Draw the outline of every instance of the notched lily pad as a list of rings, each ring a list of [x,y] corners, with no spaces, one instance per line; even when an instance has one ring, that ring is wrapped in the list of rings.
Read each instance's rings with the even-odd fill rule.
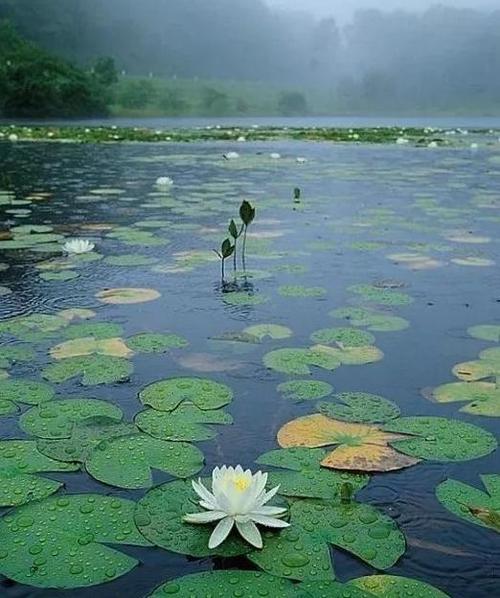
[[[281,325],[271,324],[259,324],[257,325],[249,326],[242,331],[244,333],[256,338],[260,341],[264,340],[266,338],[277,340],[285,339],[294,335],[290,328]]]
[[[35,405],[52,400],[55,395],[53,388],[49,385],[45,383],[31,380],[21,379],[4,379],[0,381],[0,416],[17,412],[17,403]]]
[[[128,338],[126,342],[127,346],[133,351],[137,353],[160,353],[168,351],[172,349],[179,349],[187,347],[190,343],[185,339],[177,335],[173,334],[145,333],[141,333]]]
[[[468,328],[467,333],[474,338],[482,340],[496,342],[500,342],[500,325],[479,325]]]
[[[113,289],[107,289],[96,294],[97,298],[104,303],[113,304],[134,304],[152,301],[158,299],[161,295],[159,292],[153,289],[141,288],[115,288]]]
[[[460,402],[467,402],[468,404],[462,407],[459,411],[481,416],[496,417],[500,417],[500,390],[496,383],[477,381],[479,382],[456,382],[443,385],[436,388],[431,392],[430,397],[437,402],[441,403]]]
[[[203,410],[217,409],[231,403],[233,396],[232,390],[226,385],[204,378],[171,378],[154,383],[146,387],[140,392],[139,397],[143,404],[150,406],[159,411],[173,411],[183,403],[190,403]]]
[[[294,380],[279,384],[277,388],[278,392],[282,393],[284,397],[294,402],[301,402],[307,400],[316,400],[329,396],[333,391],[333,387],[327,382],[312,380]]]
[[[81,378],[81,382],[84,386],[88,386],[127,381],[134,370],[133,366],[127,359],[105,355],[89,355],[86,356],[67,358],[55,363],[49,365],[42,372],[43,378],[54,383],[61,383],[77,377]]]
[[[367,393],[347,392],[334,395],[331,400],[339,401],[344,404],[334,403],[330,401],[325,401],[318,403],[317,407],[319,412],[328,417],[345,421],[364,423],[384,423],[400,416],[400,409],[396,404],[380,396]]]
[[[358,330],[354,328],[326,328],[324,329],[318,330],[311,334],[311,340],[316,343],[324,345],[328,345],[348,347],[358,347],[372,345],[375,341],[375,337],[368,332]]]
[[[269,368],[282,373],[293,375],[307,375],[311,374],[310,366],[313,366],[332,371],[340,367],[341,362],[338,356],[321,350],[297,348],[285,348],[276,350],[266,354],[263,359],[264,365]]]
[[[369,330],[375,332],[388,332],[404,330],[409,327],[409,323],[406,319],[396,316],[362,308],[349,307],[345,308],[341,308],[331,311],[330,315],[335,318],[348,320],[351,325],[357,327],[365,327]]]

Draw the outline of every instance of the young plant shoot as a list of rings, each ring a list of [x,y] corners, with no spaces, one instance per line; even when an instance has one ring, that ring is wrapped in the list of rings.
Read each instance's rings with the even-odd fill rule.
[[[241,219],[243,223],[243,235],[242,258],[242,264],[243,270],[246,270],[246,242],[248,226],[252,223],[255,217],[256,211],[251,205],[248,201],[244,200],[241,205],[239,211]]]
[[[235,250],[235,246],[231,244],[231,240],[227,238],[222,242],[220,251],[214,249],[214,251],[219,257],[221,261],[221,279],[223,286],[225,283],[225,260],[233,254]]]

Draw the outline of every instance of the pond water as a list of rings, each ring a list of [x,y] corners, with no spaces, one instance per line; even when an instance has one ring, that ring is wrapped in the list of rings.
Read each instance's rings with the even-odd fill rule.
[[[21,391],[17,401],[3,399],[0,435],[3,440],[34,440],[47,455],[47,441],[72,443],[68,437],[95,417],[130,422],[150,404],[138,394],[152,383],[172,377],[204,377],[231,387],[234,399],[223,408],[234,420],[231,425],[209,425],[213,437],[191,443],[204,454],[203,476],[217,465],[239,463],[254,470],[277,468],[254,463],[264,453],[278,449],[277,434],[285,423],[318,413],[318,399],[293,400],[276,386],[290,380],[324,381],[334,388],[323,398],[323,411],[342,402],[337,393],[369,393],[393,401],[401,412],[371,426],[418,434],[415,448],[403,446],[390,463],[404,454],[421,459],[420,462],[394,471],[374,472],[356,495],[356,502],[377,508],[380,518],[389,517],[405,536],[407,549],[393,547],[386,518],[373,553],[348,549],[354,538],[344,537],[328,545],[338,582],[383,572],[427,582],[453,598],[483,598],[499,594],[499,520],[486,522],[469,508],[488,507],[492,518],[500,510],[499,478],[490,478],[490,504],[480,476],[500,474],[496,439],[500,430],[500,402],[493,382],[500,367],[498,353],[491,351],[479,360],[479,352],[499,346],[500,290],[498,285],[500,190],[500,151],[286,142],[239,145],[240,158],[224,160],[221,155],[235,147],[222,144],[104,145],[42,144],[0,144],[0,365],[11,377],[5,380],[48,380],[57,395],[38,407]],[[174,480],[163,453],[105,439],[90,451],[85,466],[75,471],[37,464],[32,454],[18,469],[5,465],[9,450],[0,446],[0,497],[6,506],[26,502],[19,514],[4,507],[7,524],[0,530],[0,595],[8,598],[148,597],[159,585],[180,576],[213,569],[257,569],[250,558],[192,557],[147,544],[121,510],[116,523],[82,519],[86,504],[64,520],[65,497],[80,493],[140,502],[150,491],[148,476],[152,466],[152,487]],[[230,218],[236,218],[242,198],[256,206],[256,221],[248,229],[246,276],[238,278],[238,290],[220,287],[220,267],[212,248],[220,247]],[[85,584],[85,569],[97,571],[95,537],[138,562],[108,567],[95,587],[77,587]],[[81,237],[95,242],[95,251],[83,258],[61,257],[63,239]],[[356,464],[370,459],[371,441],[366,446],[352,430],[328,444],[356,449]],[[456,480],[483,493],[470,501],[465,490],[457,500],[443,498],[445,480]],[[25,492],[24,474],[62,482],[62,486]],[[263,537],[275,551],[262,565],[266,571],[279,575],[280,547]],[[415,430],[415,415],[457,420],[471,427],[429,419],[429,428]],[[72,589],[51,589],[56,570],[64,570]],[[369,406],[356,417],[336,409],[339,421],[370,421]],[[152,439],[157,428],[143,423],[141,433],[131,425],[126,434]],[[101,529],[110,523],[126,529],[114,543]],[[457,393],[443,397],[435,389],[449,383],[463,381]],[[69,532],[73,526],[91,537],[68,547]],[[104,290],[126,288],[154,289],[140,297]],[[143,513],[136,521],[150,541],[154,534]],[[75,416],[70,401],[96,398]],[[168,176],[175,182],[169,190],[154,187],[158,177]],[[160,518],[173,518],[168,501],[159,510]],[[378,566],[375,551],[387,553],[387,567]],[[397,596],[442,596],[443,594],[401,592]],[[338,506],[338,497],[311,495]],[[233,280],[231,259],[226,261],[226,279]],[[169,447],[177,424],[169,437],[154,441]],[[262,323],[286,328],[245,329]],[[47,517],[43,530],[35,532],[38,518]],[[46,503],[29,502],[39,490]],[[33,314],[49,314],[55,319],[30,319]],[[92,346],[83,348],[77,339],[90,338]],[[95,361],[78,367],[82,354]],[[300,202],[293,202],[294,188],[301,188]],[[274,350],[299,349],[291,356]],[[339,474],[322,468],[321,476]],[[143,332],[170,336],[144,337]],[[290,569],[283,576],[298,579]],[[306,596],[335,595],[331,593],[304,594]]]

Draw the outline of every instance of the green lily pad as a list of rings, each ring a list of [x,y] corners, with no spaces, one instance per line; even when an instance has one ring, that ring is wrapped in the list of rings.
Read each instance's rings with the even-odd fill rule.
[[[73,324],[64,330],[64,337],[70,340],[81,338],[86,338],[91,337],[95,339],[105,339],[119,337],[123,334],[123,327],[117,324],[104,322],[97,322],[93,323],[89,323]]]
[[[318,298],[324,297],[327,293],[326,289],[322,287],[308,287],[300,285],[285,285],[278,288],[278,292],[281,296],[288,297]]]
[[[265,534],[263,549],[249,554],[248,558],[266,572],[279,577],[300,580],[333,580],[335,576],[331,560],[329,545],[334,545],[356,556],[369,565],[382,570],[392,567],[405,551],[405,538],[394,521],[371,506],[354,502],[347,504],[332,504],[320,501],[302,500],[291,504],[290,527],[285,529],[278,535]]]
[[[496,342],[500,342],[500,325],[479,325],[468,328],[467,333],[474,338],[482,340]]]
[[[485,382],[477,381],[479,382],[458,382],[446,384],[438,387],[432,391],[432,398],[436,401],[441,403],[458,402],[467,402],[468,404],[461,408],[460,411],[480,416],[496,417],[500,417],[500,390],[495,383]]]
[[[0,381],[0,416],[16,412],[18,403],[35,405],[52,400],[55,394],[53,389],[50,385],[40,382],[22,379],[5,379]]]
[[[375,342],[375,337],[368,332],[359,330],[352,328],[326,328],[324,329],[318,330],[311,334],[311,340],[317,343],[327,345],[342,345],[346,347],[357,347],[371,345]]]
[[[123,416],[122,411],[116,406],[109,402],[95,399],[67,399],[46,402],[30,409],[21,416],[19,422],[20,427],[27,433],[39,438],[54,439],[71,438],[74,428],[87,420],[97,417],[106,417],[120,422]]]
[[[348,290],[361,296],[364,300],[382,305],[393,306],[399,305],[402,306],[411,304],[414,299],[407,294],[393,290],[395,289],[385,288],[380,288],[376,286],[364,284],[350,286]]]
[[[35,353],[31,347],[16,345],[5,345],[0,347],[0,368],[8,368],[17,362],[27,362],[34,361],[35,357]]]
[[[446,509],[468,522],[488,528],[500,533],[500,475],[481,475],[480,478],[487,492],[485,492],[456,480],[449,479],[439,484],[436,490],[436,496]]]
[[[297,447],[296,448],[273,450],[262,455],[255,461],[259,464],[281,468],[289,471],[269,471],[269,484],[273,486],[280,485],[279,493],[285,497],[318,498],[328,500],[338,499],[344,486],[348,484],[352,495],[365,486],[369,480],[369,475],[351,473],[326,469],[320,466],[321,462],[328,454],[328,450]]]
[[[160,411],[173,411],[183,403],[190,403],[202,410],[211,410],[220,408],[230,403],[233,397],[232,390],[227,386],[205,378],[170,378],[149,385],[140,392],[139,397],[142,403]]]
[[[59,471],[66,472],[78,470],[78,466],[53,460],[39,452],[34,441],[8,440],[0,442],[0,507],[18,506],[34,500],[41,500],[56,492],[63,484],[53,480],[33,475],[38,473]]]
[[[402,453],[418,458],[441,461],[466,461],[484,456],[497,449],[497,442],[494,436],[485,430],[475,425],[455,420],[438,417],[416,416],[418,417],[405,417],[392,421],[384,427],[385,431],[414,435],[414,438],[392,441],[391,445]]]
[[[69,322],[64,317],[48,314],[31,314],[33,315],[19,317],[0,322],[0,334],[8,334],[20,340],[29,342],[43,340],[51,337],[54,333],[67,326]]]
[[[187,598],[207,596],[231,596],[236,591],[238,596],[245,598],[258,598],[264,596],[272,596],[281,598],[298,597],[303,595],[297,587],[287,580],[277,578],[260,572],[234,570],[217,570],[189,575],[170,581],[156,589],[148,598],[164,598],[174,594],[179,598]]]
[[[139,429],[151,436],[160,440],[177,441],[200,441],[213,439],[217,434],[207,424],[227,425],[233,423],[233,417],[221,410],[203,410],[190,403],[184,403],[172,412],[163,412],[152,409],[145,410],[136,415],[135,422]]]
[[[340,345],[336,347],[331,347],[327,345],[318,344],[310,348],[312,350],[339,361],[344,365],[361,365],[373,363],[380,361],[384,356],[383,352],[373,345],[351,346],[352,347]]]
[[[59,311],[57,315],[63,318],[68,322],[72,322],[75,320],[86,320],[91,319],[96,316],[96,312],[90,309],[84,308],[70,308],[63,310]]]
[[[40,278],[45,281],[59,281],[63,282],[75,279],[79,277],[79,273],[69,270],[65,270],[58,272],[44,272],[40,274]]]
[[[310,380],[294,380],[279,384],[277,388],[278,392],[283,393],[284,397],[295,402],[300,402],[306,400],[316,400],[329,396],[333,391],[333,387],[328,383],[322,381]]]
[[[115,266],[127,267],[131,267],[148,266],[153,265],[159,262],[159,259],[142,255],[134,254],[126,254],[124,255],[109,256],[104,259],[104,263]]]
[[[325,352],[310,349],[294,348],[285,348],[273,351],[266,354],[263,359],[264,365],[269,368],[282,373],[293,375],[306,375],[311,374],[310,366],[313,366],[332,371],[341,366],[341,362],[338,356],[329,354]]]
[[[86,470],[94,478],[104,483],[122,488],[132,489],[147,488],[153,484],[152,469],[158,469],[176,477],[188,477],[200,471],[203,466],[203,455],[195,446],[182,442],[165,442],[144,434],[137,434],[128,436],[122,436],[108,440],[104,440],[97,445],[85,461]]]
[[[83,463],[87,458],[91,451],[103,440],[114,438],[120,436],[130,435],[137,432],[137,428],[132,424],[117,421],[114,419],[104,416],[95,416],[76,422],[72,429],[70,438],[58,439],[54,440],[48,439],[39,439],[37,442],[37,447],[40,452],[53,459],[64,462],[76,462]]]
[[[172,334],[141,333],[133,336],[127,339],[126,343],[129,348],[135,352],[140,353],[160,353],[165,352],[171,349],[177,349],[187,347],[189,344],[187,340],[179,336]]]
[[[135,516],[136,524],[141,533],[153,544],[169,551],[195,557],[218,556],[232,557],[246,554],[253,549],[233,531],[223,544],[214,549],[208,549],[208,540],[214,528],[206,525],[186,524],[183,520],[184,515],[200,510],[197,506],[199,498],[195,493],[190,481],[178,480],[152,488],[138,503]]]
[[[400,416],[400,408],[394,403],[380,396],[367,393],[347,392],[334,395],[331,399],[339,401],[344,404],[333,403],[329,401],[325,401],[318,403],[317,408],[320,413],[334,419],[363,423],[384,423]]]
[[[243,306],[247,305],[250,306],[259,305],[267,302],[269,298],[263,295],[259,294],[240,291],[236,292],[224,293],[222,297],[225,303],[235,306]]]
[[[345,586],[358,588],[368,593],[368,596],[377,596],[381,598],[406,598],[411,596],[417,598],[450,598],[448,595],[431,585],[421,581],[399,576],[385,575],[372,575],[355,579],[350,582]]]
[[[256,325],[250,326],[243,330],[243,333],[256,338],[260,341],[264,340],[266,338],[270,338],[274,340],[279,340],[291,337],[293,334],[292,330],[284,326],[272,324],[260,324]]]
[[[89,386],[103,384],[108,384],[127,380],[133,372],[133,366],[127,359],[105,355],[90,355],[86,356],[68,358],[49,365],[43,370],[42,374],[45,379],[54,383],[61,383],[76,377],[81,377],[81,383],[85,386]]]
[[[296,587],[303,592],[303,598],[373,598],[374,595],[360,589],[355,586],[334,581],[304,581]]]
[[[95,585],[111,581],[129,572],[139,564],[137,560],[108,546],[117,543],[147,547],[148,543],[135,527],[133,519],[135,503],[124,499],[93,494],[83,494],[50,498],[21,507],[0,520],[0,534],[2,538],[2,548],[0,554],[0,573],[16,582],[35,587],[69,589]]]

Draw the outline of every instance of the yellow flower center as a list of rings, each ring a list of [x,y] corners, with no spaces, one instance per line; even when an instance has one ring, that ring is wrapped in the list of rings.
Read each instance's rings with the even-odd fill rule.
[[[250,486],[251,482],[244,476],[235,476],[232,481],[233,484],[236,490],[240,492],[243,492]]]

